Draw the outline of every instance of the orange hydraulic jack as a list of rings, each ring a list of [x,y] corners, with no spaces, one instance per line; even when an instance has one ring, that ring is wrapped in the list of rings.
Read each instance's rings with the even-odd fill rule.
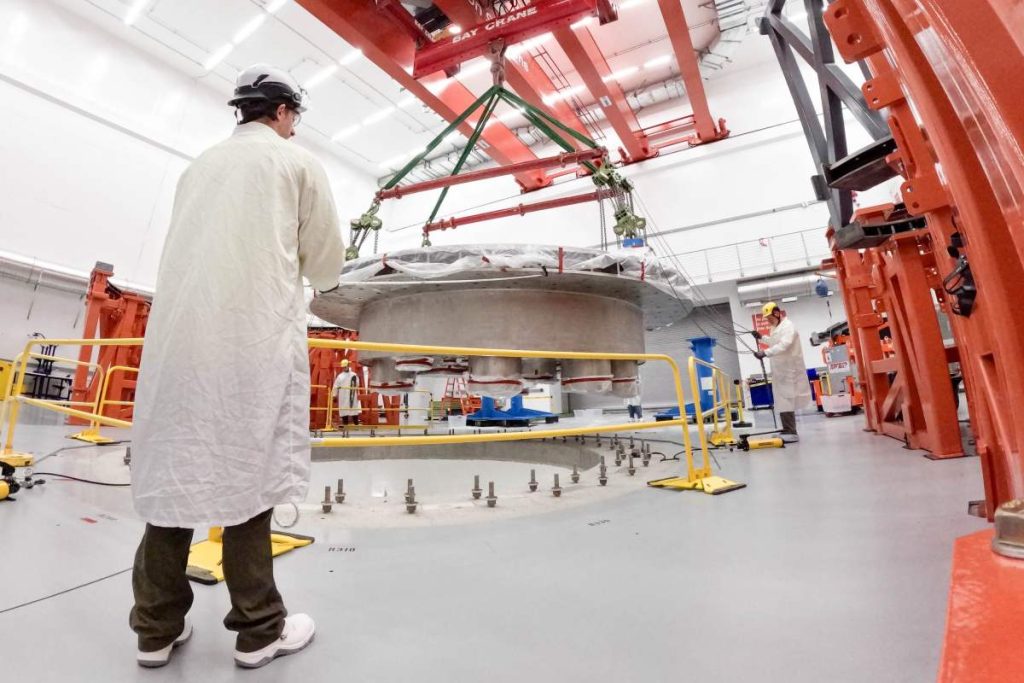
[[[122,290],[109,282],[114,268],[110,265],[98,261],[91,274],[89,289],[86,295],[86,314],[82,337],[87,339],[102,338],[127,338],[144,336],[150,308],[149,299],[140,294]],[[108,381],[107,400],[114,403],[105,407],[104,415],[131,421],[133,406],[122,404],[133,400],[136,383],[134,373],[114,372]],[[113,366],[138,368],[143,347],[105,346],[99,348],[97,362],[103,369],[105,376]],[[72,388],[72,400],[77,402],[94,401],[104,379],[95,372],[90,378],[88,365],[79,365],[75,373]],[[93,347],[83,346],[80,351],[79,360],[87,362],[92,360]],[[86,420],[72,417],[68,419],[69,424],[89,424]]]

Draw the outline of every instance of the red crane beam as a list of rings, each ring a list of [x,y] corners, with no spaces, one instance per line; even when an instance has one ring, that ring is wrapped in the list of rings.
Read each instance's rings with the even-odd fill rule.
[[[507,166],[501,166],[447,176],[380,191],[375,195],[378,200],[397,198],[412,194],[526,171],[578,164],[587,161],[602,161],[607,154],[605,149],[588,149],[582,151],[562,154]]]
[[[639,161],[657,155],[642,132],[635,115],[619,85],[610,79],[611,70],[590,31],[585,28],[575,31],[567,26],[561,26],[553,30],[554,36],[580,75],[586,86],[604,112],[607,119],[622,143],[627,162]]]
[[[556,93],[557,89],[532,55],[525,53],[514,59],[507,60],[505,66],[506,81],[517,94],[534,106],[551,114],[556,118],[584,135],[591,136],[571,106],[561,99],[550,106],[544,104],[544,98]],[[437,0],[436,5],[452,20],[465,27],[478,23],[482,18],[475,7],[467,0]],[[569,142],[579,149],[579,143],[570,138]],[[521,68],[516,60],[522,63]]]
[[[516,206],[492,211],[445,219],[426,224],[423,229],[424,233],[455,228],[463,225],[519,215],[545,210],[598,200],[610,197],[614,194],[611,190],[603,189],[597,191],[526,204],[520,204]]]
[[[717,127],[710,111],[697,59],[682,4],[679,0],[657,0],[667,30],[695,120],[698,142],[711,142],[726,136],[728,132]]]
[[[442,79],[421,83],[410,75],[416,48],[415,41],[403,31],[395,30],[395,22],[379,10],[371,0],[296,0],[299,4],[350,44],[361,50],[366,57],[402,86],[449,122],[453,121],[477,98],[459,82],[450,82],[436,94],[427,87]],[[507,165],[537,159],[536,155],[507,127],[496,122],[483,133],[482,138],[488,146],[485,152],[497,163]],[[549,185],[551,181],[542,171],[517,173],[516,178],[523,189],[528,191]],[[473,132],[470,123],[466,122],[458,128],[467,137]]]

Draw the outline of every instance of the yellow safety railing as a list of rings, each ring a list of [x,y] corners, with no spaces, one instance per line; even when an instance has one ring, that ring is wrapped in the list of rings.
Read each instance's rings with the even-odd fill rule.
[[[702,424],[699,430],[701,455],[700,464],[694,463],[693,446],[685,415],[685,400],[680,368],[674,359],[664,354],[607,353],[478,348],[384,343],[349,340],[308,339],[309,348],[345,349],[403,354],[421,354],[451,356],[475,356],[585,360],[609,360],[663,362],[670,367],[681,418],[649,423],[628,423],[548,430],[493,433],[371,437],[327,437],[310,439],[313,447],[349,447],[436,445],[528,440],[677,427],[681,428],[686,464],[686,475],[649,482],[653,486],[718,493],[744,486],[712,475],[708,446]],[[25,369],[32,346],[43,342],[37,340],[27,342],[21,362],[22,371],[15,390],[9,399],[6,442],[2,456],[8,460],[13,454],[13,438],[20,404],[34,405],[109,426],[130,427],[130,422],[101,415],[95,410],[91,413],[22,396]],[[90,346],[140,346],[143,338],[112,338],[108,339],[48,339],[44,342],[51,345]],[[690,372],[696,410],[700,410],[695,373]]]
[[[108,399],[110,380],[115,372],[139,372],[138,368],[132,366],[114,365],[109,368],[106,375],[103,379],[99,395],[98,407],[95,412],[99,415],[103,415],[107,406],[123,406],[134,405],[134,401],[112,401]],[[101,444],[112,443],[113,439],[101,435],[99,431],[100,425],[96,420],[92,420],[89,427],[81,432],[74,434],[71,438],[92,443]]]
[[[733,434],[732,421],[731,379],[717,366],[691,355],[688,364],[689,375],[694,398],[694,412],[702,447],[706,449],[709,442],[713,446],[731,445],[737,442]],[[698,366],[711,369],[712,404],[707,411],[702,409],[700,398],[701,388],[698,373]],[[706,432],[705,421],[705,413],[710,413],[712,428],[710,435]]]

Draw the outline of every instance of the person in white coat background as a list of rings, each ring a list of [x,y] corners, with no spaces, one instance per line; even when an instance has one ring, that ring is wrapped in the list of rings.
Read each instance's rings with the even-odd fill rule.
[[[203,152],[183,173],[177,186],[143,349],[133,423],[132,490],[135,508],[147,525],[135,559],[132,582],[135,601],[129,623],[138,636],[138,664],[151,667],[166,664],[173,647],[190,637],[192,592],[185,572],[193,528],[223,527],[223,570],[232,605],[224,626],[237,633],[234,660],[241,667],[255,667],[304,648],[314,635],[314,623],[306,614],[288,615],[274,581],[269,537],[273,506],[305,499],[311,469],[308,424],[309,374],[303,277],[319,292],[335,288],[344,259],[344,246],[326,172],[309,152],[290,142],[303,109],[303,91],[287,72],[259,64],[240,73],[232,101],[238,124],[230,138]]]
[[[341,361],[341,369],[334,382],[333,387],[337,409],[337,414],[341,419],[341,425],[358,424],[358,417],[362,411],[358,399],[358,391],[359,383],[358,376],[351,370],[349,360],[345,359]]]
[[[782,425],[781,438],[786,442],[798,442],[795,411],[805,406],[811,399],[810,387],[807,377],[802,347],[796,327],[774,301],[763,305],[762,315],[772,328],[770,335],[766,339],[768,346],[765,350],[755,351],[755,358],[771,358],[772,390],[775,407],[778,411]],[[758,333],[757,338],[762,339]]]

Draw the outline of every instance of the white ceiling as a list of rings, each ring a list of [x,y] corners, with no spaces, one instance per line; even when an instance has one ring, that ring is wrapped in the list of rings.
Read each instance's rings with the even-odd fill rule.
[[[61,0],[63,4],[223,94],[228,100],[236,73],[253,62],[267,62],[290,70],[301,83],[309,83],[325,69],[333,70],[310,87],[310,110],[303,116],[303,128],[319,145],[373,176],[383,175],[394,160],[424,146],[446,126],[445,121],[407,96],[399,85],[366,59],[353,54],[353,48],[291,0],[287,0],[271,15],[266,10],[282,0]],[[642,65],[672,52],[656,0],[623,0],[618,21],[601,27],[594,20],[589,26],[614,72],[636,66],[636,70],[620,79],[623,89],[631,90],[662,81],[677,73],[674,57],[646,68]],[[719,36],[713,4],[704,0],[682,0],[696,49],[705,49]],[[533,51],[546,51],[555,69],[560,70],[571,87],[583,84],[555,40],[548,40]],[[259,27],[237,45],[212,69],[206,68],[212,55],[232,41],[246,24],[263,21]],[[458,77],[476,94],[491,84],[488,72],[477,70],[477,74]],[[139,1],[145,3],[137,20],[129,27],[122,20]],[[585,91],[578,96],[584,105],[592,99]],[[459,145],[465,140],[458,135],[446,144]],[[666,119],[686,113],[681,109]],[[472,62],[463,67],[471,73]],[[339,132],[348,133],[337,140]]]

